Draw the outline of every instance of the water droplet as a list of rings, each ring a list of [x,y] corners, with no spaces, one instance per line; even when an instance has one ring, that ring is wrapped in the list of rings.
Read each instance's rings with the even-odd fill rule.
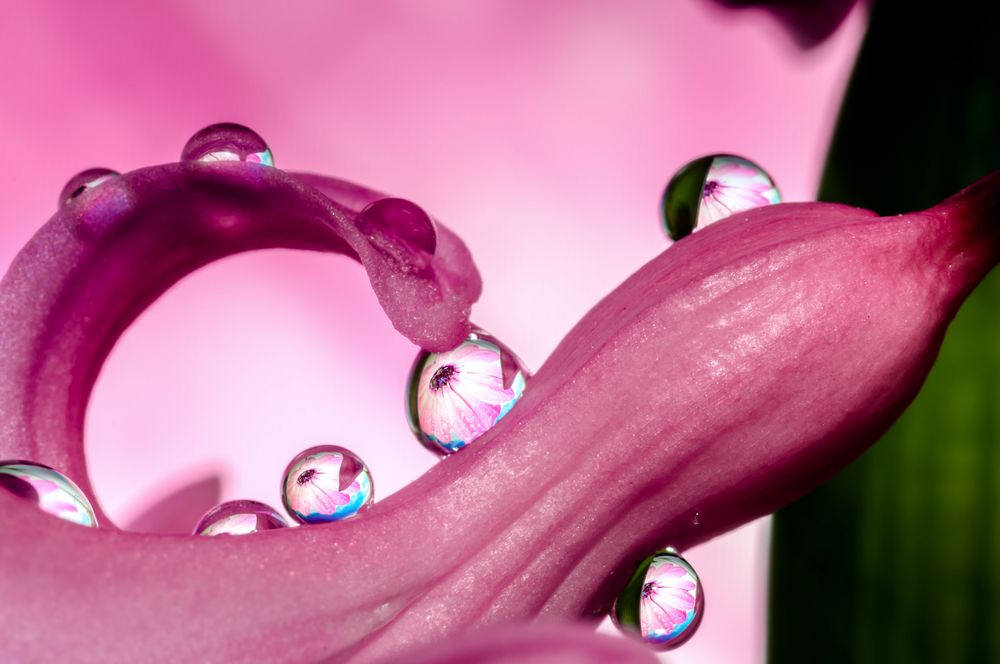
[[[282,501],[289,514],[300,523],[313,524],[337,521],[353,516],[373,501],[373,484],[369,470],[360,458],[352,452],[339,446],[322,445],[307,449],[296,456],[286,468],[282,482]]]
[[[59,195],[59,204],[64,205],[68,204],[88,190],[99,186],[105,182],[120,175],[115,171],[104,168],[93,168],[81,172],[71,178],[64,187]]]
[[[667,650],[678,647],[693,635],[701,621],[704,609],[704,595],[700,580],[692,566],[671,548],[656,553],[642,562],[618,597],[612,610],[612,619],[623,632],[638,635],[648,644],[659,650]]]
[[[497,340],[484,332],[477,331],[453,350],[439,353],[421,352],[416,359],[408,381],[407,396],[407,416],[411,428],[420,441],[434,451],[444,454],[452,453],[469,444],[491,428],[513,408],[524,393],[527,373],[519,359]]]
[[[96,515],[88,498],[74,482],[59,472],[47,466],[27,461],[8,461],[0,463],[0,486],[23,499],[31,501],[44,511],[66,520],[83,526],[94,527],[98,526]]]
[[[669,182],[662,197],[661,208],[668,235],[674,240],[679,240],[697,230],[736,213],[754,208],[782,202],[781,196],[772,179],[759,165],[739,156],[720,154],[702,157],[687,164],[679,170]]]
[[[211,536],[222,535],[241,535],[287,527],[286,521],[275,509],[263,503],[250,500],[235,500],[220,504],[208,511],[199,521],[194,530],[195,535]]]
[[[182,149],[181,161],[218,162],[238,161],[273,166],[273,160],[271,152],[265,141],[254,131],[244,126],[233,123],[219,123],[207,127],[195,133]]]
[[[363,209],[357,218],[358,228],[367,235],[386,235],[401,242],[411,251],[420,251],[432,255],[436,248],[437,235],[434,223],[424,210],[414,203],[401,198],[385,198],[373,202]]]
[[[692,525],[695,526],[699,526],[701,523],[701,516],[702,518],[701,512],[695,512],[692,517]]]

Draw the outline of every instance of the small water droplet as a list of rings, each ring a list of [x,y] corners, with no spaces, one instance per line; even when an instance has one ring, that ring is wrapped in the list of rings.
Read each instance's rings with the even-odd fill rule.
[[[373,202],[364,208],[357,218],[357,227],[368,236],[376,234],[389,236],[399,241],[412,251],[420,251],[432,255],[436,248],[437,234],[433,221],[422,208],[408,200],[397,198],[385,198]]]
[[[510,411],[523,395],[528,373],[519,359],[497,340],[484,332],[476,331],[452,351],[436,353],[420,352],[408,378],[407,397],[407,416],[411,429],[420,441],[431,450],[441,454],[450,454],[469,444],[491,428]]]
[[[109,180],[120,175],[118,172],[105,168],[93,168],[81,172],[72,177],[63,188],[59,195],[59,201],[60,206],[68,204],[85,192],[89,190],[97,187]]]
[[[772,179],[760,166],[749,160],[735,155],[719,154],[705,156],[690,162],[681,168],[668,183],[661,200],[661,210],[668,235],[674,240],[679,240],[697,230],[736,213],[763,206],[782,202],[781,196]]]
[[[649,557],[640,564],[616,600],[611,614],[614,623],[623,632],[637,635],[646,643],[658,650],[667,650],[675,648],[687,641],[697,630],[704,612],[704,595],[700,579],[692,566],[671,547]]]
[[[74,482],[61,473],[47,466],[28,461],[8,461],[0,463],[0,486],[21,498],[32,502],[44,511],[63,519],[83,526],[94,527],[98,526],[96,515],[88,498]]]
[[[250,500],[236,500],[223,503],[212,508],[200,519],[194,530],[195,535],[209,536],[226,535],[241,535],[288,527],[287,523],[275,509],[263,503]]]
[[[701,523],[701,513],[696,511],[692,517],[692,525],[696,526],[696,527],[700,525]]]
[[[193,135],[184,146],[181,156],[181,161],[194,161],[210,163],[236,161],[261,164],[267,166],[274,165],[271,151],[265,141],[254,131],[244,126],[233,123],[220,123],[206,127]]]
[[[307,524],[313,524],[337,521],[354,516],[362,509],[370,506],[373,499],[373,482],[368,468],[359,457],[346,448],[330,445],[322,445],[310,448],[295,456],[286,469],[282,481],[282,501],[289,514],[297,521]]]

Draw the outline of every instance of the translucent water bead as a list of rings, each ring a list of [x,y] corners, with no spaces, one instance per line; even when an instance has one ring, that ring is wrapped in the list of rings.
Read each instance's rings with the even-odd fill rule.
[[[115,171],[104,168],[93,168],[81,172],[71,178],[59,193],[59,205],[66,205],[88,190],[95,188],[107,181],[120,175]]]
[[[27,461],[8,461],[0,463],[0,487],[4,488],[18,496],[34,503],[44,511],[63,519],[83,526],[94,527],[98,525],[94,510],[88,498],[76,484],[66,476],[47,466]]]
[[[663,194],[661,208],[668,235],[674,240],[678,240],[703,227],[741,211],[781,202],[781,196],[772,179],[759,165],[739,156],[721,154],[702,157],[687,164],[679,170],[669,182]]]
[[[275,509],[263,503],[251,500],[236,500],[223,503],[212,508],[200,519],[194,530],[195,535],[211,536],[222,535],[241,535],[289,527],[287,522]]]
[[[641,563],[617,599],[612,610],[612,620],[624,632],[640,636],[642,640],[659,650],[673,649],[686,641],[695,633],[702,618],[704,607],[704,595],[698,575],[690,564],[672,549],[667,549],[650,556]]]
[[[191,137],[183,148],[181,156],[182,161],[216,162],[229,161],[238,161],[273,166],[272,154],[266,142],[254,131],[244,126],[233,123],[219,123],[207,127],[199,131]]]
[[[420,441],[436,452],[447,454],[455,452],[475,440],[492,427],[511,410],[524,393],[527,372],[519,360],[497,340],[484,332],[478,331],[451,351],[436,353],[423,352],[418,355],[410,374],[407,391],[407,416],[411,428]]]
[[[368,468],[358,456],[345,448],[329,445],[311,447],[297,455],[286,468],[282,482],[282,501],[289,514],[300,523],[315,524],[341,520],[353,516],[362,509],[370,505],[373,499],[373,482]]]
[[[373,202],[364,208],[357,218],[358,227],[363,232],[370,235],[378,231],[403,243],[412,251],[419,251],[429,254],[435,253],[437,238],[435,225],[427,213],[413,202],[398,198],[384,198]]]

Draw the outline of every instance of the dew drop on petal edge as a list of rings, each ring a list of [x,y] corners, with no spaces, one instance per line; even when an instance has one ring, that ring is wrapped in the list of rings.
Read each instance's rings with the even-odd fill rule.
[[[283,504],[291,517],[304,524],[315,524],[338,521],[354,516],[361,510],[370,506],[373,499],[373,482],[368,468],[356,454],[342,447],[330,445],[322,445],[307,449],[293,458],[286,469],[282,480],[281,491]]]
[[[695,231],[736,213],[763,206],[782,202],[781,196],[772,179],[759,165],[742,157],[731,155],[719,154],[702,157],[686,164],[675,174],[666,187],[661,202],[661,212],[669,238],[679,240]]]
[[[234,500],[217,505],[208,511],[199,521],[194,530],[195,535],[211,536],[224,535],[241,535],[289,527],[287,522],[275,509],[261,502],[250,500]]]
[[[88,498],[74,482],[61,473],[47,466],[28,461],[0,461],[0,487],[7,490],[21,498],[32,502],[44,511],[63,519],[83,526],[94,527],[98,525],[94,510]]]
[[[181,160],[211,163],[216,162],[239,161],[274,166],[272,154],[266,142],[254,131],[242,125],[231,123],[219,123],[207,127],[194,134],[182,149]]]
[[[511,410],[520,399],[525,389],[527,372],[518,358],[493,337],[478,330],[451,351],[435,353],[420,352],[411,370],[407,388],[407,418],[412,431],[425,446],[441,454],[450,454],[468,445],[491,428]]]
[[[81,172],[72,177],[63,188],[59,195],[59,205],[65,205],[69,204],[86,191],[97,187],[109,180],[120,175],[118,172],[105,168],[93,168]]]
[[[675,648],[687,641],[697,630],[704,612],[704,596],[700,579],[691,565],[674,550],[668,548],[649,557],[640,564],[616,600],[611,612],[613,621],[621,631],[638,636],[647,644],[658,650],[667,650]]]

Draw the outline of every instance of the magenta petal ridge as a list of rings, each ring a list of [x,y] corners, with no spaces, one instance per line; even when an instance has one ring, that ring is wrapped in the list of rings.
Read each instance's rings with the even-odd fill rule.
[[[959,303],[1000,257],[1000,174],[995,174],[929,211],[883,218],[862,210],[830,204],[781,204],[733,215],[663,252],[595,306],[563,340],[514,409],[470,447],[355,518],[330,527],[290,528],[259,537],[202,538],[87,529],[38,515],[18,499],[0,492],[0,528],[14,545],[0,547],[0,587],[18,602],[1,605],[6,653],[16,660],[100,652],[104,661],[179,661],[225,651],[228,661],[396,661],[417,647],[475,628],[531,619],[589,616],[604,613],[633,565],[665,541],[683,549],[780,507],[829,477],[879,437],[917,393]],[[467,334],[467,312],[480,287],[465,246],[441,225],[429,274],[400,272],[351,223],[352,215],[381,196],[345,183],[241,163],[166,165],[123,175],[93,190],[73,214],[61,212],[29,243],[0,285],[0,457],[31,457],[85,478],[80,429],[87,395],[110,345],[140,310],[179,277],[225,254],[266,245],[329,249],[360,258],[393,324],[430,350],[452,349]],[[310,555],[307,583],[294,574],[304,550]]]

